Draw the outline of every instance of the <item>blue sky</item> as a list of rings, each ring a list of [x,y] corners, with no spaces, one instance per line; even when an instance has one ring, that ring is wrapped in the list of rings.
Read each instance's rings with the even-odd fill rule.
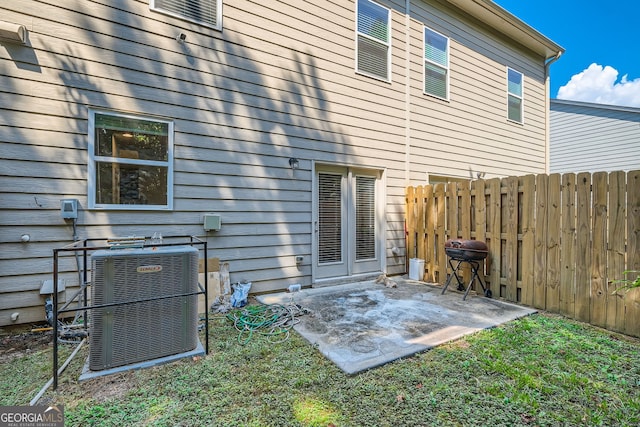
[[[593,0],[493,0],[499,5],[567,50],[560,59],[551,65],[551,98],[557,98],[588,102],[636,107],[640,107],[640,0],[617,0],[613,1]]]

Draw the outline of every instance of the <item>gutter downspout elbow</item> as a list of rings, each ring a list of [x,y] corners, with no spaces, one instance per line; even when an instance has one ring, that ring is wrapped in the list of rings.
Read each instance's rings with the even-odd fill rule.
[[[548,72],[550,65],[559,59],[563,53],[563,51],[558,51],[553,57],[549,58],[547,58],[547,62],[545,62],[545,71],[547,74],[548,77]]]

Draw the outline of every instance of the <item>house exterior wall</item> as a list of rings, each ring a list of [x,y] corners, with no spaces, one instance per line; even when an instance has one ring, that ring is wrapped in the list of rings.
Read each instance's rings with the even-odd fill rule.
[[[640,108],[624,107],[563,100],[550,100],[550,170],[555,173],[574,172],[607,172],[623,170],[627,171],[640,169]]]
[[[529,51],[473,17],[439,1],[379,1],[392,12],[392,82],[383,82],[354,72],[355,2],[334,2],[285,0],[274,2],[224,1],[222,32],[150,10],[148,1],[118,0],[70,0],[61,5],[30,0],[0,5],[1,20],[26,25],[30,33],[27,45],[2,44],[0,52],[0,325],[12,324],[11,313],[19,312],[18,324],[44,320],[44,300],[39,291],[43,281],[52,278],[52,250],[84,238],[154,234],[199,236],[208,242],[210,256],[229,262],[232,282],[250,280],[256,293],[312,283],[314,167],[323,164],[380,170],[384,187],[384,271],[391,275],[405,272],[405,257],[392,254],[391,247],[404,248],[404,197],[406,185],[424,183],[429,174],[465,177],[480,171],[490,176],[545,172],[545,58]],[[87,209],[88,117],[92,109],[155,117],[174,122],[174,198],[172,211],[139,211]],[[422,94],[423,29],[424,24],[451,38],[451,96],[447,102]],[[524,124],[506,120],[506,66],[524,73]],[[78,285],[75,259],[69,255],[59,261],[68,296]],[[79,200],[77,227],[60,217],[60,199]],[[203,231],[203,214],[210,212],[221,213],[223,225],[219,232]],[[287,160],[292,157],[300,159],[299,168],[292,171]],[[179,32],[187,34],[184,44],[175,40]],[[304,256],[303,264],[296,264],[295,256]],[[25,244],[20,238],[27,233],[31,240]]]
[[[411,48],[412,69],[411,78],[411,179],[419,182],[423,179],[425,171],[431,174],[470,178],[484,172],[486,177],[545,172],[545,78],[542,60],[501,39],[480,24],[434,4],[418,2],[413,9]],[[422,94],[420,53],[422,48],[421,25],[426,25],[451,38],[451,60],[450,101],[445,101]],[[524,124],[507,121],[505,79],[507,66],[524,74]]]

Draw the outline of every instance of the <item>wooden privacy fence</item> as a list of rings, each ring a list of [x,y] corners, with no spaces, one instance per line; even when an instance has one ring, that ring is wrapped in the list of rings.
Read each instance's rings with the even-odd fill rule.
[[[494,297],[557,313],[615,331],[640,337],[640,289],[612,294],[619,285],[613,282],[625,278],[623,271],[640,269],[640,171],[627,172],[532,175],[410,187],[406,191],[407,257],[425,260],[424,281],[443,284],[450,272],[444,249],[444,242],[450,238],[476,239],[487,242],[489,250],[483,273]],[[637,277],[634,273],[627,275],[628,280]],[[465,277],[467,283],[471,276],[467,270]]]

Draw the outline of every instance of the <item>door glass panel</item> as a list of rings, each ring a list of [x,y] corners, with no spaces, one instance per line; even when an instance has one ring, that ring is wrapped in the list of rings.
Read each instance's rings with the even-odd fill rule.
[[[356,260],[372,259],[376,256],[375,213],[375,185],[376,179],[372,177],[356,176]]]
[[[320,173],[318,181],[319,190],[318,217],[318,239],[319,245],[318,252],[320,264],[325,263],[342,262],[342,208],[341,204],[342,198],[342,191],[341,187],[342,177],[341,175],[328,174]]]

